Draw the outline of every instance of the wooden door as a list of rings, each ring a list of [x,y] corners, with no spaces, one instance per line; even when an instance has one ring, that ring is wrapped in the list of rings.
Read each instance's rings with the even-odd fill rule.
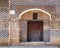
[[[36,41],[34,42],[39,41],[43,41],[43,21],[29,21],[28,24],[28,28],[27,37],[27,41],[29,42],[31,42],[34,41],[32,42]]]

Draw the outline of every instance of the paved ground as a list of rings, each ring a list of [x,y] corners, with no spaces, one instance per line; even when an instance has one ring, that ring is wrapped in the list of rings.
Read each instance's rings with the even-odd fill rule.
[[[1,46],[0,48],[60,48],[60,47],[56,46],[4,46],[6,47]]]

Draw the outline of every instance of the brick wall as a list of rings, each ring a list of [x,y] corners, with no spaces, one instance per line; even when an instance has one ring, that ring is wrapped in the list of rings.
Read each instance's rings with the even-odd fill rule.
[[[46,36],[48,36],[47,38],[45,37],[45,39],[44,39],[46,41],[46,38],[48,42],[49,40],[52,41],[54,43],[53,41],[54,41],[54,39],[55,39],[55,42],[56,40],[58,41],[60,41],[59,37],[60,37],[59,33],[60,34],[59,32],[60,32],[59,28],[60,29],[59,21],[60,22],[60,2],[59,2],[60,0],[34,0],[32,1],[32,0],[29,1],[28,0],[10,0],[10,2],[9,2],[9,0],[0,0],[0,33],[1,35],[0,35],[0,38],[1,40],[0,40],[0,43],[2,45],[4,44],[4,45],[8,45],[9,42],[9,21],[10,21],[10,28],[11,30],[10,30],[10,34],[11,36],[10,37],[11,44],[16,45],[16,44],[19,44],[19,34],[20,34],[22,28],[19,27],[23,27],[21,26],[23,24],[21,23],[22,21],[20,21],[20,19],[18,18],[20,13],[24,11],[29,9],[32,9],[32,8],[38,8],[38,9],[42,9],[48,12],[52,15],[52,20],[51,21],[47,21],[45,20],[45,22],[44,22],[44,32]],[[9,7],[8,7],[9,6],[9,3],[10,3],[10,10],[15,10],[15,14],[13,14],[13,15],[9,14]],[[46,35],[46,33],[49,34],[50,36]],[[57,45],[59,44],[60,45],[60,43],[57,42],[58,44]],[[9,20],[9,17],[10,17],[10,20]],[[1,8],[2,6],[3,8]],[[56,33],[58,34],[56,35]],[[51,38],[49,39],[49,37]],[[51,27],[49,28],[49,27]],[[50,30],[50,29],[52,29]],[[48,32],[50,32],[48,33]],[[53,34],[55,34],[53,35]],[[52,37],[52,36],[54,36]],[[55,37],[57,37],[55,38]],[[9,3],[8,2],[9,2]],[[9,16],[10,15],[10,16]],[[23,17],[22,17],[23,18]],[[28,18],[28,17],[27,17]],[[55,19],[55,20],[54,20]],[[24,29],[23,29],[24,30]],[[55,30],[54,30],[55,29]],[[52,30],[52,31],[51,30]],[[50,33],[51,33],[51,34]],[[17,35],[18,35],[18,36]],[[51,39],[51,40],[50,39]],[[53,39],[53,40],[52,39]],[[58,40],[57,40],[58,39]]]
[[[21,0],[21,1],[20,0],[11,0],[11,2],[10,2],[10,10],[15,10],[16,13],[14,15],[10,15],[11,19],[19,20],[18,16],[19,17],[19,15],[21,12],[25,11],[25,10],[32,9],[32,8],[38,8],[38,9],[42,9],[50,13],[52,18],[52,20],[49,21],[49,20],[47,21],[47,20],[44,21],[44,36],[46,36],[44,37],[44,41],[51,41],[53,45],[55,43],[53,42],[54,41],[54,38],[56,37],[57,40],[57,35],[54,35],[52,36],[52,33],[56,34],[57,33],[57,34],[60,34],[60,33],[58,33],[59,31],[57,29],[60,29],[59,27],[60,25],[59,24],[60,19],[59,19],[60,17],[59,16],[60,16],[59,12],[60,13],[60,11],[59,11],[60,7],[59,7],[59,4],[60,4],[59,0],[49,0],[47,1],[47,0],[33,0],[34,1],[30,0],[29,2],[28,0]],[[24,29],[20,28],[22,33],[22,29],[24,33]],[[15,22],[15,21],[11,22],[12,24],[14,24],[13,22],[17,23],[17,22]],[[29,17],[22,17],[24,19]],[[11,30],[11,32],[13,32],[14,34],[15,30],[14,31]],[[60,45],[59,43],[54,45]],[[17,31],[17,32],[20,32],[20,31]],[[58,36],[59,38],[60,36]],[[14,44],[14,41],[13,44]],[[56,29],[54,30],[54,29]],[[57,31],[55,32],[55,31]],[[27,37],[25,36],[25,37]],[[19,41],[19,40],[17,39]],[[15,41],[17,43],[16,41]],[[25,16],[25,15],[24,15]],[[17,19],[16,18],[17,18]],[[31,19],[32,19],[32,18]],[[56,20],[57,20],[57,21]],[[59,20],[59,21],[58,21]],[[20,21],[21,22],[21,21]],[[22,24],[22,23],[21,24]],[[18,25],[19,26],[19,25]],[[51,30],[52,30],[52,31]],[[47,35],[48,34],[48,35]],[[17,36],[16,36],[17,37]],[[52,36],[52,37],[51,36]],[[55,36],[55,37],[54,37]],[[46,38],[47,37],[47,38]],[[26,39],[26,38],[25,38]],[[13,40],[14,40],[14,39]],[[53,39],[53,40],[52,40]],[[57,41],[58,41],[58,40]],[[59,40],[60,41],[60,40]],[[57,42],[56,42],[57,43]],[[12,44],[12,43],[11,43]]]

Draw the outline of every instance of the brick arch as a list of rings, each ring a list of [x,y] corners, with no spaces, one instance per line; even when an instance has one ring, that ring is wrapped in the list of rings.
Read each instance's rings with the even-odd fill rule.
[[[19,19],[21,19],[22,15],[30,11],[32,11],[36,10],[44,13],[48,15],[50,20],[51,20],[51,14],[44,10],[40,9],[30,9],[26,10],[19,14]]]

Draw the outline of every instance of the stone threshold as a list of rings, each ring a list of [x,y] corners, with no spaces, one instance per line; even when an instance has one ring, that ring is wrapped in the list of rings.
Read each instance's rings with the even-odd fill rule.
[[[23,46],[50,46],[51,43],[49,42],[20,42],[20,45]]]

